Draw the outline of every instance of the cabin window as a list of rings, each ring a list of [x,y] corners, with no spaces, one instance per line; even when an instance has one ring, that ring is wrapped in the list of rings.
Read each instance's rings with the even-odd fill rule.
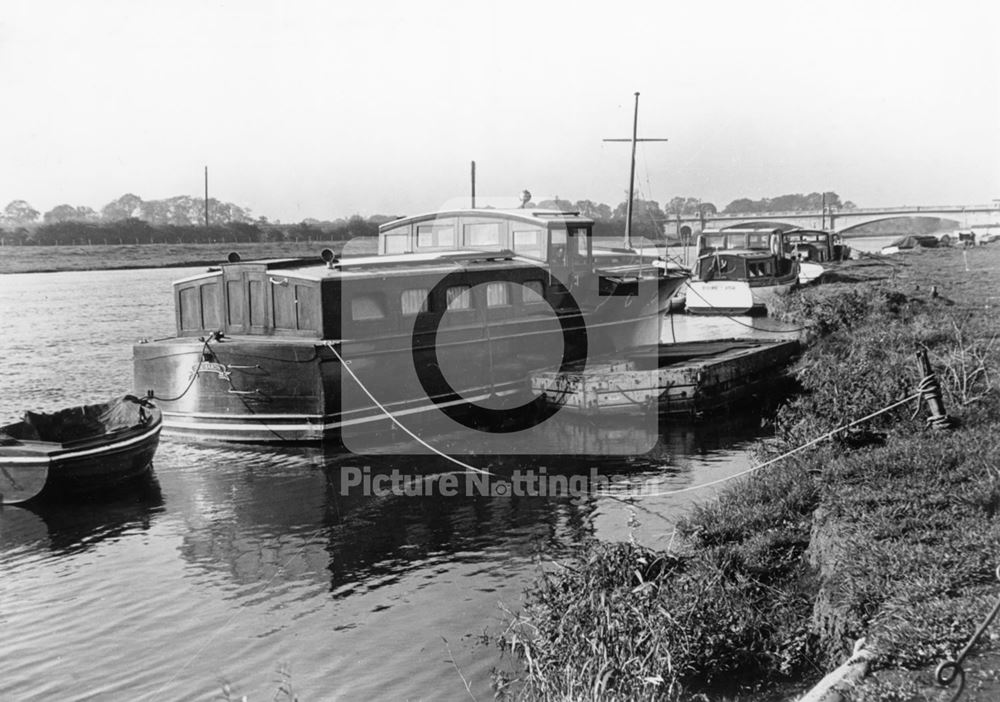
[[[391,234],[386,234],[384,238],[385,254],[401,254],[409,252],[409,233],[393,233]]]
[[[256,327],[261,327],[265,326],[266,320],[266,307],[263,284],[263,280],[250,280],[248,285],[250,318],[250,325]]]
[[[752,234],[748,236],[748,248],[759,249],[769,247],[769,234]]]
[[[409,289],[403,291],[401,295],[401,307],[403,315],[413,315],[428,311],[428,289]]]
[[[484,223],[468,224],[464,225],[464,241],[466,245],[476,247],[485,247],[496,249],[501,246],[501,239],[500,224],[496,222],[492,223]]]
[[[351,301],[351,306],[352,320],[357,321],[379,320],[385,318],[385,309],[380,295],[370,294],[372,295],[359,295],[354,297]]]
[[[522,283],[523,292],[522,293],[522,299],[524,303],[531,303],[544,302],[544,285],[542,281],[538,280],[529,280]]]
[[[451,286],[446,290],[447,310],[454,310],[469,309],[472,307],[471,300],[471,288],[467,285]]]
[[[509,297],[509,285],[505,282],[492,282],[487,284],[487,307],[495,307],[506,306],[510,304]]]
[[[542,242],[542,230],[513,230],[512,235],[513,251],[518,254],[537,259],[543,259]]]
[[[436,248],[449,247],[453,248],[455,245],[455,228],[453,224],[425,224],[417,226],[417,245],[421,248]]]

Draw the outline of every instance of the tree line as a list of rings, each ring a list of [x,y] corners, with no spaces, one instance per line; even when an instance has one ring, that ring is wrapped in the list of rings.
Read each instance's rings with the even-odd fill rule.
[[[207,226],[205,199],[183,196],[145,202],[135,194],[126,194],[96,211],[88,207],[62,204],[43,214],[23,200],[13,200],[0,213],[0,243],[7,245],[139,244],[160,243],[263,242],[321,240],[340,241],[360,236],[376,236],[380,224],[398,218],[386,215],[359,216],[329,221],[306,219],[297,224],[272,223],[265,217],[253,218],[246,208],[213,199],[207,201]],[[715,204],[693,197],[675,197],[661,205],[658,201],[636,198],[633,202],[632,235],[655,240],[664,239],[664,224],[682,216],[712,215],[720,213]],[[843,210],[855,207],[850,201],[844,201],[834,192],[794,194],[756,200],[742,198],[733,201],[720,212],[726,214],[813,210],[827,207]],[[614,237],[624,235],[627,201],[614,206],[588,200],[571,201],[557,198],[527,203],[525,207],[577,211],[595,221],[594,235]]]

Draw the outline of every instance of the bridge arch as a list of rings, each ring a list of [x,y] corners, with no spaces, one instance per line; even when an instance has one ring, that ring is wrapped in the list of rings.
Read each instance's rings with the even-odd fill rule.
[[[956,220],[937,214],[895,214],[884,216],[874,217],[857,222],[852,222],[843,227],[835,225],[836,231],[843,235],[850,235],[853,231],[875,223],[896,220],[911,220],[915,219],[928,220],[935,220],[941,223],[949,223],[956,229],[960,228],[961,224]]]
[[[728,224],[719,228],[720,230],[737,229],[780,229],[784,231],[800,228],[802,225],[798,223],[787,222],[776,220],[772,221],[750,220],[750,221]]]

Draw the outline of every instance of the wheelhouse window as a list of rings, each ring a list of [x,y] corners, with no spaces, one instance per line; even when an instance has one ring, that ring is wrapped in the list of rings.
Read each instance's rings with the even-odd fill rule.
[[[453,224],[423,224],[417,226],[417,246],[420,248],[444,248],[449,247],[454,248],[455,244],[455,228]]]
[[[351,301],[351,313],[353,321],[367,321],[384,319],[386,315],[383,301],[380,295],[372,294],[362,294],[354,297]]]
[[[409,233],[394,233],[386,234],[384,238],[385,254],[397,254],[408,253],[410,249],[409,242]]]
[[[520,255],[541,260],[544,258],[543,253],[543,231],[539,229],[531,229],[529,230],[514,230],[512,233],[512,243],[513,251]]]
[[[570,231],[571,239],[574,243],[571,253],[574,260],[581,261],[586,260],[588,252],[588,242],[587,229],[583,228],[574,228]]]
[[[404,290],[401,294],[401,309],[403,315],[414,315],[428,311],[428,297],[429,289],[421,289],[412,289]]]
[[[567,234],[566,229],[554,229],[550,231],[550,246],[549,261],[554,264],[566,264]]]
[[[465,244],[472,247],[481,248],[498,249],[501,245],[501,238],[500,223],[494,222],[492,223],[477,223],[464,225],[464,240]]]
[[[448,287],[446,292],[447,310],[456,310],[471,309],[471,287],[466,285]]]
[[[509,290],[509,285],[505,282],[492,282],[487,284],[487,307],[498,307],[510,305]]]

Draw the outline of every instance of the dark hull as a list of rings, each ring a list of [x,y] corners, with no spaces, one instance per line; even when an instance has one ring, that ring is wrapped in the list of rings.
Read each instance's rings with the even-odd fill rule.
[[[118,441],[113,444],[101,447],[89,455],[69,454],[64,457],[55,456],[49,470],[49,476],[41,496],[48,497],[74,495],[91,495],[119,489],[144,477],[150,472],[153,458],[157,450],[162,419],[154,427],[136,435],[134,444]]]
[[[377,433],[391,428],[390,413],[409,427],[418,427],[425,418],[438,417],[442,408],[462,409],[487,403],[492,407],[520,406],[529,399],[529,373],[558,364],[558,355],[533,352],[563,346],[561,330],[550,321],[516,320],[490,328],[448,330],[438,335],[436,360],[406,335],[370,341],[323,342],[317,339],[230,337],[208,343],[180,338],[137,345],[134,349],[135,387],[140,394],[152,389],[163,412],[165,433],[199,440],[278,443],[313,442],[342,443],[344,434]],[[659,307],[654,302],[641,318],[588,326],[588,348],[571,350],[568,356],[589,357],[655,341],[659,333]],[[415,367],[437,364],[449,371],[450,388],[426,388],[421,384]],[[345,373],[338,355],[349,362],[353,375]],[[624,305],[625,297],[610,301],[610,305]],[[382,407],[373,402],[364,391],[368,390]]]

